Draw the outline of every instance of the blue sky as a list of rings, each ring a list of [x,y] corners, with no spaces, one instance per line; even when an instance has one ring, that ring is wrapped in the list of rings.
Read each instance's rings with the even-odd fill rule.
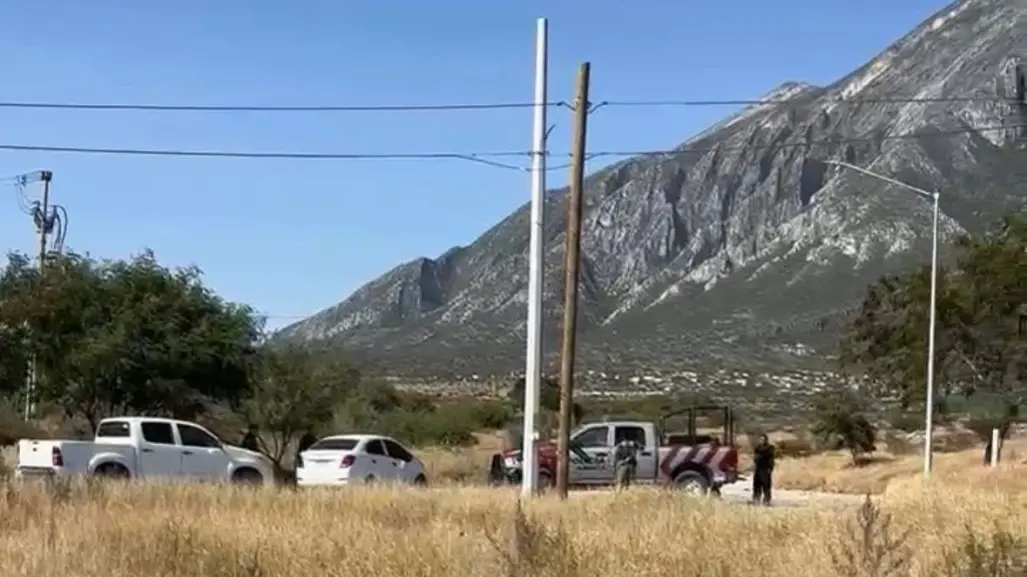
[[[177,104],[321,105],[531,101],[535,20],[542,15],[550,19],[550,100],[571,100],[577,63],[592,62],[592,100],[756,98],[787,79],[825,84],[854,69],[945,4],[936,0],[723,0],[716,2],[673,0],[472,1],[184,0],[151,3],[122,0],[11,0],[0,4],[5,33],[0,38],[0,100]],[[165,265],[200,265],[209,284],[227,298],[252,304],[278,326],[332,304],[400,262],[467,243],[529,198],[529,175],[454,161],[310,161],[124,157],[0,151],[0,177],[45,168],[54,171],[53,198],[70,212],[69,248],[103,257],[123,257],[151,247]],[[0,144],[220,150],[361,153],[527,150],[531,144],[531,109],[448,113],[336,113],[310,114],[99,112],[0,109]],[[590,150],[658,149],[671,147],[732,111],[728,108],[605,109],[590,118]],[[13,189],[0,187],[0,247],[26,251],[34,246],[32,223],[19,210]],[[569,111],[552,110],[555,127],[548,146],[555,153],[569,150]],[[563,171],[549,176],[551,187],[564,184]]]

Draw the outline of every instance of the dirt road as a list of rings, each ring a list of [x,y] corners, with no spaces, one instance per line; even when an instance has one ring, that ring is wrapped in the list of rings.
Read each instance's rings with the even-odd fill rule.
[[[793,490],[774,489],[772,506],[793,508],[806,507],[848,507],[861,505],[865,497],[859,495]],[[751,487],[749,483],[740,482],[722,488],[721,493],[722,500],[728,503],[740,505],[748,505],[751,500]],[[601,494],[609,493],[613,489],[601,489],[597,490],[575,491],[570,492],[572,497],[581,498]]]
[[[840,506],[857,506],[862,503],[865,497],[858,495],[805,491],[774,489],[772,493],[774,506],[787,507]],[[741,482],[722,488],[721,495],[724,501],[732,503],[747,504],[751,501],[751,486],[747,483]]]

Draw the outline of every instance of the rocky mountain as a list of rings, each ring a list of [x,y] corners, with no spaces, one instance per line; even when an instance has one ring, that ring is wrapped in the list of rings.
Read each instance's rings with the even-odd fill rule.
[[[859,69],[825,88],[788,81],[765,96],[776,102],[751,106],[686,141],[670,154],[632,158],[587,177],[582,249],[580,358],[586,369],[619,370],[653,366],[786,364],[830,354],[841,315],[864,294],[866,284],[883,273],[925,261],[930,241],[931,203],[895,187],[822,161],[831,159],[849,162],[942,194],[941,228],[945,238],[980,228],[1009,211],[1023,208],[1027,191],[1023,191],[1025,107],[1015,103],[1017,65],[1027,54],[1027,0],[959,0],[937,13]],[[360,288],[345,301],[280,331],[283,339],[331,340],[397,372],[452,373],[517,371],[523,368],[529,209],[523,206],[468,245],[405,263]],[[545,320],[547,358],[554,361],[560,325],[566,190],[553,190],[547,196]]]

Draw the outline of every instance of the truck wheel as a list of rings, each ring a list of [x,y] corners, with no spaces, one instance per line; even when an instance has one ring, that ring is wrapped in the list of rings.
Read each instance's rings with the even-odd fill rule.
[[[413,481],[414,486],[423,487],[427,486],[428,482],[426,476],[420,473]]]
[[[263,476],[257,471],[250,468],[241,468],[234,472],[231,479],[234,484],[254,486],[263,484]]]
[[[685,471],[676,477],[674,483],[676,489],[690,494],[699,495],[707,495],[709,488],[709,482],[704,474],[694,471]]]
[[[555,481],[550,473],[545,470],[540,470],[538,473],[538,492],[544,492],[548,491],[555,486]]]
[[[93,473],[93,477],[109,480],[124,480],[129,479],[131,475],[127,468],[117,463],[105,463],[96,468]]]

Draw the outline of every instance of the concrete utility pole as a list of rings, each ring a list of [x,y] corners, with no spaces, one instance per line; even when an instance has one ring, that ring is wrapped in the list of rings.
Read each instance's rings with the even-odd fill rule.
[[[547,65],[547,47],[548,25],[546,18],[539,18],[537,22],[533,128],[532,185],[530,220],[528,302],[527,306],[524,410],[522,438],[522,497],[529,498],[534,495],[538,485],[537,440],[537,416],[539,409],[540,384],[542,369],[542,326],[544,255],[544,205],[546,161]]]
[[[50,214],[49,197],[52,175],[52,171],[41,171],[40,177],[43,187],[41,206],[36,221],[39,243],[40,272],[44,273],[47,253],[47,246],[48,234],[52,231],[53,220]]]
[[[32,216],[37,229],[39,248],[39,265],[41,278],[45,273],[48,236],[52,229],[54,222],[49,204],[50,183],[52,179],[52,171],[44,170],[38,173],[38,177],[43,186],[42,197],[40,204],[36,206]],[[25,402],[25,419],[28,420],[34,416],[36,408],[35,399],[38,380],[38,371],[36,358],[33,353],[30,363]]]
[[[577,77],[574,130],[568,199],[566,241],[563,334],[561,357],[558,452],[557,488],[560,499],[566,499],[568,494],[569,466],[569,438],[573,399],[574,371],[576,348],[576,331],[580,253],[581,227],[583,207],[583,188],[589,103],[590,63],[586,62],[580,65]]]

